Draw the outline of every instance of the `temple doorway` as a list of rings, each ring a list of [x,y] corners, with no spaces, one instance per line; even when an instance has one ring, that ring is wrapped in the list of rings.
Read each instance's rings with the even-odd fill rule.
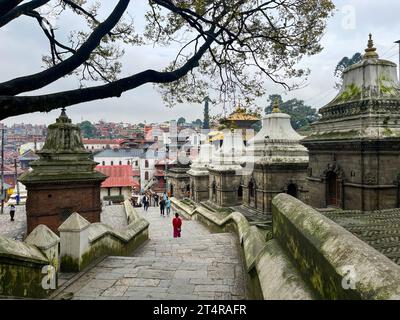
[[[253,181],[250,181],[248,186],[249,194],[249,204],[251,207],[255,207],[255,186]]]
[[[238,199],[238,202],[241,203],[242,203],[243,199],[243,188],[241,184],[238,189],[237,195]]]
[[[292,183],[288,185],[287,190],[287,194],[291,195],[293,197],[298,198],[298,193],[297,186],[294,184]]]
[[[329,172],[327,175],[327,205],[329,206],[340,207],[340,181],[338,178],[337,174],[334,172]]]

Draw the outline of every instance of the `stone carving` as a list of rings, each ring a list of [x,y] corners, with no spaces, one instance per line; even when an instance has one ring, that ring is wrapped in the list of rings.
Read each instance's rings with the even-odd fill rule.
[[[370,185],[376,184],[376,178],[371,172],[367,172],[364,178],[365,184]]]
[[[321,176],[321,178],[325,178],[329,172],[334,172],[340,179],[344,179],[344,173],[340,166],[335,163],[328,163],[327,167],[323,172]]]

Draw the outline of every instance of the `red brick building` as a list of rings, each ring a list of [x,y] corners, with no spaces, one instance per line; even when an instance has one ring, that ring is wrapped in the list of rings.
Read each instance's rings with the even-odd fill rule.
[[[100,221],[101,206],[100,195],[100,185],[107,177],[94,169],[97,163],[90,159],[91,153],[85,150],[82,141],[79,127],[72,124],[64,109],[55,123],[49,126],[46,141],[42,150],[37,152],[40,159],[30,163],[33,171],[23,174],[19,180],[26,186],[28,194],[26,205],[28,235],[38,224],[46,224],[53,232],[58,232],[58,228],[73,212],[77,212],[92,223]]]

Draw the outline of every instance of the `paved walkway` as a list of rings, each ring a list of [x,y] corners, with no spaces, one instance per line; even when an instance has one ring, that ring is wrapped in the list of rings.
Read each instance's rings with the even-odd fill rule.
[[[243,265],[240,255],[236,237],[230,233],[211,234],[201,223],[194,221],[183,221],[182,232],[182,239],[172,239],[172,217],[161,217],[157,208],[151,207],[148,212],[138,209],[141,214],[150,222],[150,240],[130,257],[108,257],[88,271],[84,275],[63,291],[63,293],[74,293],[74,299],[173,299],[177,300],[214,299],[244,299],[246,294]]]
[[[9,208],[5,206],[4,210],[4,214],[0,214],[0,235],[17,240],[22,241],[25,237],[27,228],[26,225],[26,221],[25,206],[20,205],[16,207],[16,211],[14,219],[16,221],[10,221]]]

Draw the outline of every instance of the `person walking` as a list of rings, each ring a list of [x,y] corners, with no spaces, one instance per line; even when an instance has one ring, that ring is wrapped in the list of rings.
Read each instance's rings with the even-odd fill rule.
[[[165,216],[165,200],[163,199],[162,198],[159,205],[160,207],[160,214],[161,216]]]
[[[12,203],[10,206],[9,214],[10,214],[11,221],[16,221],[14,220],[15,212],[15,207]]]
[[[146,194],[145,196],[144,194],[143,198],[143,202],[144,210],[147,211],[149,206],[149,200]]]
[[[167,216],[169,216],[171,208],[171,202],[170,198],[167,197],[166,203],[165,207],[166,205],[166,210]]]
[[[146,194],[145,196],[144,194],[141,200],[141,201],[143,205],[144,208],[145,206],[146,198]]]
[[[175,217],[172,222],[173,226],[173,236],[174,238],[181,237],[181,232],[182,220],[180,218],[178,213],[175,213]]]
[[[155,206],[158,207],[159,205],[159,198],[158,194],[155,194],[154,196]]]

